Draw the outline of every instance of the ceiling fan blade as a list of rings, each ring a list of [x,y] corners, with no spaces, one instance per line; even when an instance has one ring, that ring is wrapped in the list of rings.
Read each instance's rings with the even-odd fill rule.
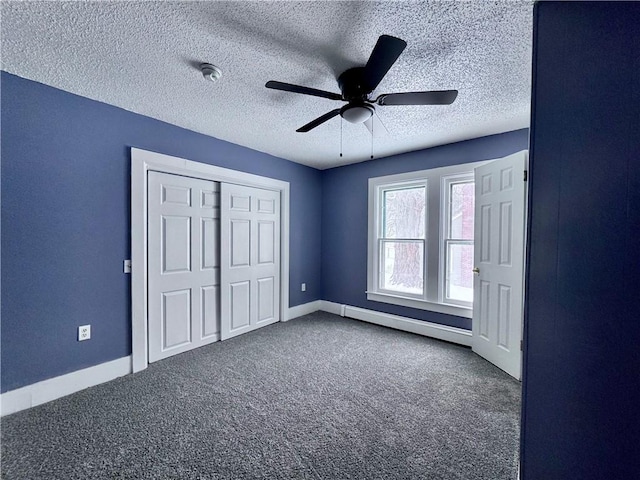
[[[296,130],[296,132],[305,133],[327,121],[332,118],[336,116],[340,113],[341,109],[335,109],[319,117],[305,125]]]
[[[376,103],[381,106],[388,105],[448,105],[454,102],[458,94],[458,90],[446,90],[442,91],[435,91],[413,92],[382,94],[376,99]]]
[[[408,44],[403,40],[389,35],[381,35],[378,40],[365,67],[364,75],[364,79],[370,92],[373,91],[396,61]]]
[[[268,81],[265,85],[267,88],[303,94],[316,96],[330,99],[335,100],[342,100],[342,96],[339,94],[331,92],[316,89],[277,81]]]

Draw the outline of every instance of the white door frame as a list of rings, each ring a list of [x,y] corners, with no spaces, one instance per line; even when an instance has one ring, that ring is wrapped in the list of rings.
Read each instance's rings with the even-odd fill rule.
[[[147,294],[148,290],[147,265],[147,172],[151,170],[165,173],[249,186],[270,190],[279,191],[281,195],[281,246],[280,265],[281,275],[280,298],[280,317],[282,322],[288,320],[289,295],[289,209],[290,187],[288,182],[237,171],[131,147],[131,248],[132,274],[131,283],[132,317],[132,369],[134,373],[145,369],[148,365]]]

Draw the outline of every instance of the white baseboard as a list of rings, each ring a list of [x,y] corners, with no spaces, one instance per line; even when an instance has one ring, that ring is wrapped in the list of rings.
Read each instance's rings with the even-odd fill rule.
[[[471,346],[472,340],[472,332],[467,330],[399,316],[356,307],[348,306],[326,301],[322,301],[322,310],[342,316],[412,333],[447,341],[466,346]]]
[[[323,300],[321,302],[321,310],[332,314],[344,316],[343,307],[345,306],[340,304]]]
[[[288,310],[287,320],[289,320],[312,313],[321,310],[321,300],[317,300],[308,303],[291,307]]]
[[[0,415],[3,416],[36,406],[99,384],[104,383],[132,372],[131,355],[98,365],[80,370],[32,384],[21,388],[3,393],[0,397]]]
[[[117,378],[132,373],[131,355],[108,362],[43,381],[14,390],[3,393],[0,397],[0,415],[4,416],[54,400],[76,392]],[[319,310],[338,315],[379,325],[467,346],[471,346],[472,335],[470,331],[458,328],[408,318],[322,300],[317,300],[308,303],[289,308],[287,312],[288,320],[312,313]]]

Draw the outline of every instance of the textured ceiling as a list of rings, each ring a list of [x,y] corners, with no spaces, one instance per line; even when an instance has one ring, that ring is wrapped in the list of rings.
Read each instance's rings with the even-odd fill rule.
[[[336,117],[308,133],[295,133],[297,128],[344,103],[264,88],[265,81],[276,80],[340,93],[335,78],[347,68],[364,65],[381,33],[406,39],[408,46],[373,94],[419,90],[458,89],[458,99],[450,106],[379,106],[376,113],[388,131],[374,129],[373,147],[376,158],[528,126],[530,110],[532,3],[527,1],[349,2],[119,2],[1,2],[2,69],[10,73],[299,163],[322,169],[370,159],[371,135],[364,126],[343,122],[343,158],[339,158],[341,117]],[[221,67],[223,77],[216,83],[205,82],[197,66],[206,61]]]

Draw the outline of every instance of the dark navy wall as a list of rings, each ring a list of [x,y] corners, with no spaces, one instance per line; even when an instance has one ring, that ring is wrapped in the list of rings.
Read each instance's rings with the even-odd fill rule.
[[[543,2],[536,4],[534,16],[534,63],[530,174],[530,222],[523,395],[522,480],[599,479],[615,480],[639,478],[640,404],[640,3]]]
[[[467,329],[472,329],[470,319],[370,301],[366,299],[367,276],[368,178],[499,158],[528,148],[528,129],[511,132],[384,158],[323,171],[322,234],[322,298],[329,301]]]
[[[130,276],[122,273],[122,261],[130,256],[130,151],[132,146],[290,182],[291,205],[290,230],[290,306],[320,299],[320,254],[321,172],[301,165],[186,130],[111,106],[74,95],[2,72],[1,102],[2,170],[1,182],[2,208],[2,392],[128,355],[131,351]],[[78,325],[92,324],[92,340],[80,343],[76,339]],[[299,292],[301,282],[307,282],[307,292]]]

